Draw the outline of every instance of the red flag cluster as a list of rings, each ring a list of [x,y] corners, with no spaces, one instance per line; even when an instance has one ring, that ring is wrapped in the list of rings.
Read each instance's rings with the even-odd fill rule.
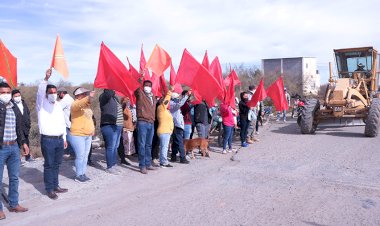
[[[201,64],[185,49],[182,57],[178,71],[176,82],[188,86],[197,92],[209,105],[213,105],[215,97],[219,94],[222,89],[219,83],[211,73]]]
[[[132,75],[132,74],[107,46],[102,42],[100,52],[97,74],[94,83],[94,87],[98,88],[111,89],[116,91],[130,98],[132,104],[135,99],[133,93],[140,85],[136,79]]]
[[[137,81],[141,78],[152,81],[152,91],[155,96],[162,97],[167,93],[168,89],[163,73],[170,66],[170,85],[174,87],[174,91],[178,93],[182,92],[182,84],[191,88],[197,104],[204,99],[209,105],[214,105],[215,97],[234,108],[236,107],[235,100],[235,87],[241,83],[234,69],[223,81],[222,70],[218,57],[215,57],[210,66],[206,50],[206,52],[201,65],[185,48],[177,73],[176,73],[172,64],[171,59],[167,52],[157,45],[155,47],[147,63],[146,62],[142,47],[140,58],[140,72],[131,64],[128,57],[129,71],[123,64],[102,42],[100,53],[98,69],[95,81],[94,86],[98,88],[103,88],[112,89],[125,96],[129,96],[133,104],[135,99],[133,92],[142,85]],[[260,83],[248,105],[248,106],[253,107],[268,96],[272,98],[274,104],[277,110],[283,110],[288,108],[284,93],[282,77],[275,82],[265,91],[263,80]],[[149,68],[152,72],[151,76],[146,68]]]

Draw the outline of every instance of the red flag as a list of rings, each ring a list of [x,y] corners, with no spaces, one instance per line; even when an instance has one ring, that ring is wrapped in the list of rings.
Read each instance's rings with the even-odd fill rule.
[[[159,76],[160,82],[160,91],[163,97],[164,96],[165,96],[168,91],[168,89],[165,78],[162,74],[162,76]]]
[[[130,62],[128,56],[127,59],[129,67],[129,71],[133,78],[137,81],[140,79],[140,74],[136,69]]]
[[[190,87],[194,90],[198,91],[199,95],[211,106],[214,102],[214,98],[219,94],[213,91],[216,90],[221,90],[220,86],[217,81],[203,65],[202,65],[185,49],[183,53],[176,80],[176,82]]]
[[[166,69],[170,66],[171,62],[171,58],[167,52],[159,46],[156,44],[152,53],[148,60],[148,61],[145,66],[145,68],[148,68],[152,70],[156,75],[162,75]]]
[[[12,87],[17,87],[17,58],[12,55],[9,50],[5,47],[4,43],[0,39],[0,76],[5,79],[8,84]]]
[[[176,77],[177,76],[173,66],[171,63],[170,67],[171,65],[170,74],[170,84],[171,86],[175,85]]]
[[[284,89],[282,76],[280,76],[271,86],[270,85],[266,91],[267,95],[271,98],[275,106],[277,112],[278,111],[288,110],[288,105],[285,94]]]
[[[103,42],[101,44],[99,60],[97,74],[94,83],[94,87],[99,88],[107,89],[111,89],[116,91],[130,98],[132,105],[135,99],[133,93],[140,85],[132,76],[124,65]]]
[[[62,74],[66,80],[69,74],[66,62],[64,55],[64,53],[60,37],[61,36],[57,35],[55,46],[52,59],[51,68],[53,68],[57,71]]]
[[[183,92],[181,84],[177,83],[176,82],[176,77],[177,77],[176,73],[172,64],[171,63],[170,76],[170,85],[173,86],[174,86],[174,92],[179,93],[179,94]]]
[[[150,79],[151,75],[150,77],[149,69],[148,71],[145,67],[146,65],[146,61],[145,56],[143,50],[143,44],[141,47],[140,62],[140,72],[139,70],[140,74],[143,70],[144,72],[144,79]]]
[[[259,101],[260,101],[264,100],[267,96],[267,94],[264,87],[263,79],[261,79],[259,85],[256,90],[251,99],[247,104],[250,107],[255,107]]]
[[[226,88],[224,84],[222,72],[222,70],[218,57],[215,57],[210,66],[210,72],[218,82],[220,86],[221,89],[220,90],[216,90],[214,91],[219,93],[218,94],[217,98],[222,101],[224,100],[226,93]]]
[[[236,109],[235,98],[235,86],[238,84],[240,84],[240,82],[236,73],[233,69],[229,75],[228,75],[226,79],[228,79],[229,83],[228,86],[228,90],[226,94],[226,98],[224,99],[224,103],[228,104],[230,106],[234,109]],[[236,80],[237,78],[237,82]]]
[[[203,66],[208,70],[210,70],[210,66],[208,56],[207,50],[206,50],[202,63]]]
[[[239,85],[241,85],[241,83],[235,71],[233,70],[232,70],[230,75],[232,76],[228,76],[224,79],[224,83],[227,87],[230,83],[231,78],[232,79],[234,83],[233,82],[234,86]]]

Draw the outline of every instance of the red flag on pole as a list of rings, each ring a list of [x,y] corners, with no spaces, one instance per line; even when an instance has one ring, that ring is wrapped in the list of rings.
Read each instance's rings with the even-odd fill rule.
[[[17,58],[12,55],[9,50],[5,47],[4,43],[0,39],[0,76],[4,79],[5,79],[8,84],[12,87],[17,87]]]
[[[218,82],[203,65],[202,65],[185,49],[181,60],[177,75],[176,82],[181,84],[186,85],[197,91],[202,98],[206,100],[209,105],[214,105],[214,98],[219,94],[213,91],[216,90],[221,90],[220,86]]]
[[[234,86],[239,85],[241,85],[241,83],[235,71],[233,70],[232,70],[230,75],[232,76],[228,76],[224,79],[224,83],[227,87],[230,83],[231,78],[232,79],[234,83]]]
[[[64,53],[61,41],[59,34],[58,33],[56,40],[55,46],[52,59],[51,68],[53,68],[61,74],[62,74],[65,79],[67,79],[69,74],[66,62],[64,55]]]
[[[129,67],[129,71],[133,78],[137,81],[140,79],[140,74],[136,69],[130,62],[128,56],[127,59]]]
[[[229,83],[228,85],[228,89],[226,94],[226,98],[224,99],[224,103],[228,104],[230,106],[234,109],[236,109],[235,98],[235,86],[239,84],[240,84],[240,80],[239,80],[237,75],[235,71],[233,69],[229,75],[228,75],[226,79],[228,79]]]
[[[208,56],[207,50],[206,49],[205,53],[202,63],[203,66],[208,70],[210,70],[210,66]]]
[[[175,85],[176,77],[177,76],[173,66],[171,63],[170,68],[171,66],[170,71],[170,85],[173,86]]]
[[[140,72],[139,70],[140,74],[143,70],[144,72],[144,79],[150,79],[151,75],[150,77],[149,69],[148,71],[145,67],[146,65],[146,61],[145,56],[143,50],[143,45],[141,45],[140,63]]]
[[[140,86],[139,82],[135,80],[124,65],[103,42],[101,44],[99,60],[97,74],[94,83],[94,87],[99,88],[107,89],[111,89],[116,91],[130,98],[132,105],[132,101],[135,100],[133,93]]]
[[[285,94],[284,89],[283,80],[281,75],[271,86],[270,85],[266,91],[267,95],[272,99],[274,106],[275,104],[276,111],[281,111],[286,110],[288,109],[288,105]]]
[[[166,69],[170,66],[171,62],[171,58],[167,52],[159,46],[156,44],[152,53],[148,60],[148,61],[145,66],[145,68],[148,68],[152,70],[156,75],[162,75]]]
[[[267,94],[264,87],[263,79],[261,79],[259,85],[256,90],[251,99],[247,104],[250,107],[255,107],[259,101],[260,101],[264,100],[267,96]]]
[[[222,101],[224,100],[226,93],[226,88],[224,84],[222,72],[222,70],[218,57],[215,57],[210,66],[210,72],[218,82],[220,86],[220,90],[216,90],[214,91],[219,93],[218,94],[217,98]]]

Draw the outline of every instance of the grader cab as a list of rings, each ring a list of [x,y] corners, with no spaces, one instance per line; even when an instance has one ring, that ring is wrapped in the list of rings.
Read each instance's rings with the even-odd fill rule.
[[[365,124],[365,129],[364,134],[369,137],[373,137],[377,136],[380,119],[380,100],[377,94],[378,89],[379,73],[377,70],[378,64],[378,52],[372,47],[341,49],[334,50],[337,66],[338,78],[334,79],[332,74],[332,67],[330,62],[330,76],[329,83],[326,89],[323,100],[313,99],[308,99],[305,104],[304,108],[299,119],[302,134],[308,134],[315,133],[318,124],[331,119],[340,121],[344,120],[361,119]]]

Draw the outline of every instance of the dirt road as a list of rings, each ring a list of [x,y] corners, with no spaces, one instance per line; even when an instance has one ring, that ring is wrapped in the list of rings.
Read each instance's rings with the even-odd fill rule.
[[[320,128],[315,135],[300,135],[298,127],[293,121],[286,124],[267,124],[261,131],[260,142],[240,150],[234,161],[230,160],[231,155],[223,155],[219,153],[211,153],[211,158],[192,160],[190,165],[177,164],[171,169],[160,169],[145,175],[138,173],[135,168],[124,168],[122,175],[116,176],[107,174],[99,168],[105,164],[99,161],[98,168],[90,168],[88,174],[92,181],[85,184],[78,184],[71,179],[74,175],[73,161],[65,161],[60,179],[61,186],[69,188],[69,193],[60,195],[58,200],[52,201],[44,195],[42,171],[42,160],[22,167],[20,185],[20,203],[30,208],[29,212],[21,214],[10,213],[6,210],[7,219],[0,222],[1,225],[163,225],[380,225],[380,138],[367,138],[363,136],[364,127],[328,128]],[[95,156],[98,160],[103,159],[101,152]]]

